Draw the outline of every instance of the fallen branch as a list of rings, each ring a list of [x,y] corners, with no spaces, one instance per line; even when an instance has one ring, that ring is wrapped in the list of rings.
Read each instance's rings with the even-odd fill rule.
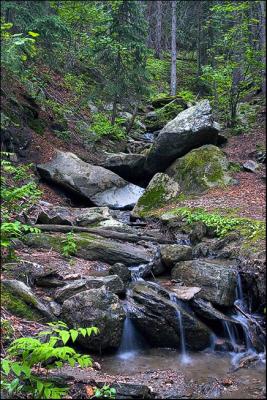
[[[266,336],[266,332],[264,330],[257,321],[253,319],[238,306],[235,304],[234,306],[236,309],[238,311],[243,315],[252,323],[256,325],[264,336]]]
[[[169,239],[161,238],[156,238],[152,236],[146,236],[141,233],[139,234],[132,234],[124,232],[119,232],[110,230],[106,230],[99,228],[88,228],[70,225],[58,225],[50,224],[52,225],[44,224],[37,224],[33,226],[43,231],[59,232],[66,233],[71,231],[74,232],[85,232],[98,235],[104,237],[112,239],[116,239],[124,241],[132,242],[136,242],[140,240],[148,241],[156,243],[165,244],[169,244],[173,242]]]

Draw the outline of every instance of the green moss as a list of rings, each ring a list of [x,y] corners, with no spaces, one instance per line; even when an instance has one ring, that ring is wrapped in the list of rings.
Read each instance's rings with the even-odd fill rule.
[[[163,185],[159,185],[154,187],[150,190],[147,190],[138,201],[138,207],[140,216],[144,216],[151,210],[158,206],[163,205],[164,201],[165,190]]]
[[[191,151],[181,158],[172,164],[168,171],[173,178],[175,180],[179,183],[184,193],[200,193],[214,186],[223,186],[231,183],[231,178],[226,174],[228,165],[227,161],[222,151],[215,146],[211,145],[207,145]]]
[[[1,293],[1,302],[4,307],[10,312],[15,315],[29,320],[39,320],[43,318],[43,317],[36,309],[32,308],[32,306],[28,304],[21,298],[16,296],[10,291],[5,287],[2,284]]]
[[[11,322],[7,319],[2,319],[1,322],[1,337],[4,345],[6,345],[10,343],[14,338],[14,329],[12,326]]]
[[[147,119],[144,121],[146,125],[147,129],[156,130],[163,128],[167,123],[173,119],[182,111],[187,107],[175,102],[166,105],[163,107],[155,111],[156,115],[156,119],[155,120]]]
[[[41,135],[44,133],[45,127],[46,126],[45,122],[40,119],[30,119],[28,122],[28,126],[32,129],[37,133]]]

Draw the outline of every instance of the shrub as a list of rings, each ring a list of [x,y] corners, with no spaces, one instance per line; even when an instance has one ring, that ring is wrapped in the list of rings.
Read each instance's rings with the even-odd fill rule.
[[[77,251],[77,247],[76,243],[74,239],[74,236],[72,232],[68,232],[70,233],[67,233],[66,238],[63,242],[62,245],[62,254],[67,257],[68,257],[71,255],[75,255]]]
[[[122,122],[120,118],[116,120],[114,125],[112,125],[110,121],[106,115],[102,113],[96,113],[93,117],[93,122],[90,127],[93,132],[97,135],[98,139],[99,139],[104,136],[108,136],[115,139],[120,140],[125,138],[125,131],[121,128],[120,123]]]

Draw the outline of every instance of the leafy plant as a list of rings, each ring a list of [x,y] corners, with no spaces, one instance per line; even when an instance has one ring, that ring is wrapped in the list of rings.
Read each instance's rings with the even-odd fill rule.
[[[71,255],[75,255],[77,251],[77,246],[75,241],[74,236],[72,232],[68,232],[70,233],[67,233],[66,238],[62,243],[62,254],[67,257],[68,257]]]
[[[2,388],[7,391],[9,395],[14,395],[20,393],[31,394],[32,398],[37,399],[60,399],[68,394],[68,387],[57,387],[53,382],[49,381],[48,375],[49,369],[61,368],[65,363],[73,367],[76,363],[81,367],[85,368],[92,365],[92,360],[89,355],[82,355],[78,353],[71,347],[65,345],[71,340],[73,344],[80,334],[84,337],[99,333],[98,328],[94,327],[71,329],[62,321],[54,323],[48,323],[50,330],[39,332],[34,338],[28,337],[16,339],[12,342],[7,351],[7,356],[2,360],[1,367],[3,380],[2,381]],[[45,377],[42,373],[45,368]],[[42,337],[46,338],[45,342]]]
[[[115,388],[110,388],[110,386],[108,385],[104,385],[104,386],[100,388],[96,387],[92,388],[94,389],[94,396],[93,394],[92,398],[104,398],[115,399],[116,395],[116,391]]]
[[[108,136],[115,139],[119,140],[125,138],[125,131],[121,128],[120,123],[121,123],[121,119],[117,119],[115,120],[115,124],[113,126],[112,124],[106,115],[102,113],[96,113],[93,117],[93,122],[90,127],[92,131],[96,134],[98,138],[100,138],[104,136]]]
[[[30,165],[26,166],[16,166],[10,161],[6,159],[1,159],[1,167],[2,171],[1,182],[1,249],[7,249],[7,257],[11,259],[14,255],[12,248],[12,240],[20,237],[25,233],[29,232],[34,233],[38,233],[39,229],[35,228],[30,225],[22,223],[19,219],[40,197],[41,193],[33,179],[32,175],[29,174]],[[10,153],[1,152],[2,156],[9,157]]]

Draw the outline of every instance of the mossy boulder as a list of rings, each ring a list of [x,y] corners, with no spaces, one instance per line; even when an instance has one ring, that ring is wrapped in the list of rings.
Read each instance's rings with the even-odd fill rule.
[[[75,295],[63,302],[61,317],[68,325],[76,328],[81,327],[85,327],[96,326],[100,331],[98,335],[94,335],[89,338],[84,338],[79,336],[78,341],[82,346],[91,350],[100,352],[105,349],[115,349],[119,347],[123,329],[123,324],[125,317],[125,313],[117,295],[116,295],[103,288],[93,289],[82,292]]]
[[[48,308],[38,299],[27,285],[20,281],[14,280],[3,280],[1,286],[1,302],[4,307],[10,312],[15,315],[29,320],[43,320],[45,316],[46,320],[53,320],[54,316],[50,312]]]
[[[235,183],[234,181],[228,173],[229,162],[221,149],[213,145],[204,145],[202,147],[192,150],[184,156],[178,159],[166,170],[166,174],[173,178],[180,185],[183,192],[189,194],[200,193],[217,186],[223,186]]]
[[[144,122],[148,131],[154,131],[162,129],[168,122],[174,118],[181,112],[187,108],[186,104],[177,100],[175,100],[175,101],[165,105],[164,107],[160,108],[153,112],[148,113],[145,118]]]
[[[135,218],[139,217],[143,217],[152,210],[161,206],[165,205],[173,199],[178,196],[180,192],[180,185],[167,175],[163,173],[157,173],[152,179],[149,184],[144,193],[139,199],[132,212],[132,216]]]

